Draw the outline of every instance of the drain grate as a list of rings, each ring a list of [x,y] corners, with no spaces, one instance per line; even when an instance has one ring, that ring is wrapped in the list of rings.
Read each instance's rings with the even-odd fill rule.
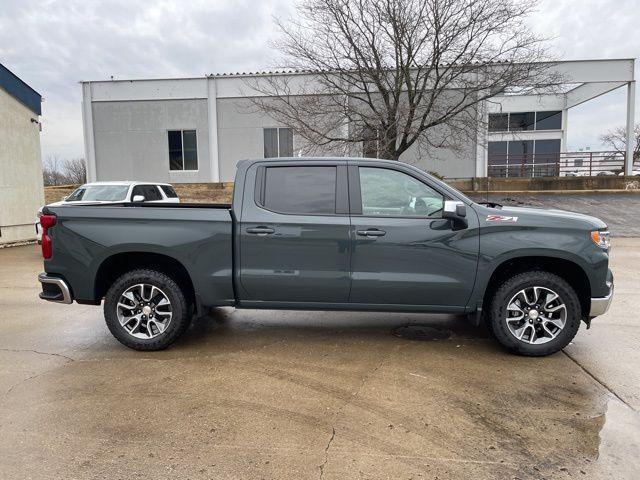
[[[451,331],[445,328],[414,324],[409,324],[398,327],[392,330],[392,334],[397,337],[409,340],[414,340],[427,341],[448,339],[451,335]]]

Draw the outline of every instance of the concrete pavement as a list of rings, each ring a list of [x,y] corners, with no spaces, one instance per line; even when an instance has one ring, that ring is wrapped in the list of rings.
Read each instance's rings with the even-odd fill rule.
[[[610,313],[594,321],[591,331],[583,327],[566,352],[540,359],[517,357],[504,352],[483,330],[468,327],[463,319],[444,315],[218,310],[209,318],[197,320],[184,338],[168,351],[143,353],[125,349],[111,337],[103,321],[101,308],[77,305],[68,306],[39,302],[36,275],[43,268],[36,245],[0,250],[0,478],[75,479],[131,479],[344,478],[633,479],[640,476],[640,367],[637,287],[640,283],[640,239],[614,239],[613,260],[617,293]],[[409,341],[390,334],[393,327],[409,323],[451,328],[450,339],[434,341]]]

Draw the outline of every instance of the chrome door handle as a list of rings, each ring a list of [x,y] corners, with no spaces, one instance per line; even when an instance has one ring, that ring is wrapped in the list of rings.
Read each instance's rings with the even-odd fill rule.
[[[246,231],[247,233],[262,236],[270,235],[274,233],[275,233],[275,229],[267,227],[259,226],[260,227],[251,228],[247,228]]]
[[[380,237],[386,235],[386,231],[384,231],[379,229],[375,229],[371,228],[373,229],[361,230],[357,230],[357,235],[368,237]]]

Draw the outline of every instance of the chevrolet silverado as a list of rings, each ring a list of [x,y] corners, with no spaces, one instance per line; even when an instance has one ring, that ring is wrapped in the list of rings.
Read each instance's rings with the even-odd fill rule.
[[[43,265],[41,299],[57,302],[99,305],[104,301],[104,314],[109,331],[124,345],[139,350],[165,349],[183,333],[194,316],[215,305],[257,309],[350,310],[432,312],[464,314],[475,324],[485,321],[500,344],[519,355],[542,356],[561,350],[574,338],[581,324],[607,311],[613,295],[613,276],[608,267],[610,242],[606,224],[594,217],[561,211],[477,203],[441,181],[409,165],[394,161],[347,158],[248,159],[238,163],[232,205],[127,203],[89,206],[46,206],[41,217]]]

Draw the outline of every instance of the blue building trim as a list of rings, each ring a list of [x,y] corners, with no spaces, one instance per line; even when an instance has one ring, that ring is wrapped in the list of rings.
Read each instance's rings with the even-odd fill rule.
[[[41,105],[42,99],[41,95],[23,81],[0,63],[0,87],[19,101],[37,115],[41,115]]]

